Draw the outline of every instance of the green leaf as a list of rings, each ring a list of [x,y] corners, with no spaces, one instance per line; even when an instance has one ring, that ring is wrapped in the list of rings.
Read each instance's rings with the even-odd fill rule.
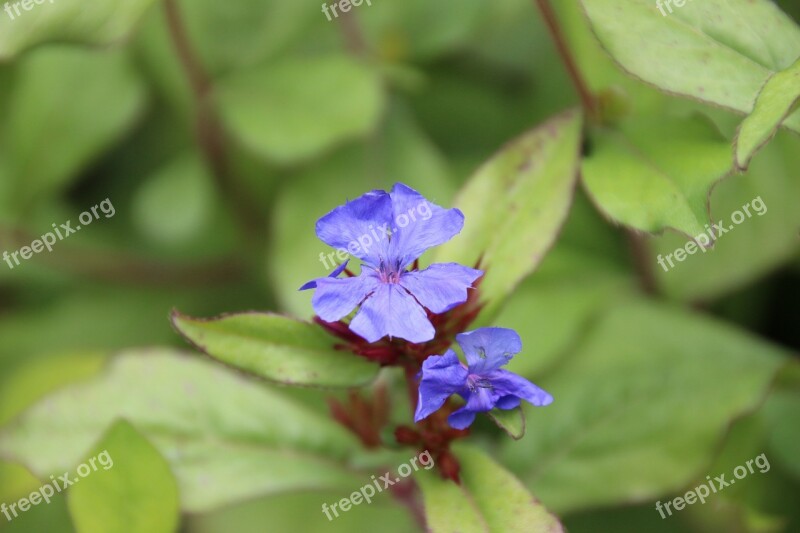
[[[537,383],[540,377],[574,352],[576,342],[593,323],[610,309],[638,296],[635,283],[627,274],[622,264],[616,264],[611,258],[615,245],[607,239],[613,236],[613,228],[603,224],[599,214],[589,204],[584,195],[579,194],[558,242],[544,260],[534,276],[529,277],[516,289],[493,324],[513,329],[521,335],[524,350],[509,363],[508,369]],[[525,425],[517,437],[513,431],[509,434],[515,439],[524,436]],[[535,423],[537,416],[547,416],[534,411],[529,413]],[[527,426],[523,409],[519,420]],[[498,411],[508,417],[513,416],[510,412]],[[498,410],[489,413],[490,418]]]
[[[358,506],[353,506],[346,512],[340,512],[337,518],[330,511],[331,521],[321,509],[322,502],[331,505],[349,497],[353,490],[370,483],[370,477],[366,477],[347,491],[339,490],[287,493],[247,502],[210,513],[187,517],[188,530],[206,533],[265,533],[265,524],[269,524],[269,531],[280,532],[327,533],[352,533],[378,530],[382,533],[407,533],[420,530],[407,507],[402,505],[387,491],[375,495],[368,506],[363,502]]]
[[[564,531],[559,522],[528,492],[520,481],[479,450],[462,444],[455,449],[461,468],[461,485],[443,479],[435,472],[418,472],[416,477],[422,490],[429,530],[433,533],[454,532],[464,533],[517,532],[558,533]]]
[[[0,424],[5,424],[24,409],[51,392],[65,385],[91,377],[99,372],[106,358],[99,353],[66,353],[66,354],[27,361],[24,365],[12,372],[5,372],[3,378],[0,382]]]
[[[364,482],[345,467],[344,460],[358,445],[355,439],[336,423],[303,407],[262,385],[231,373],[215,363],[198,360],[196,356],[160,349],[128,352],[114,359],[107,373],[89,383],[70,387],[50,396],[30,409],[0,433],[0,455],[23,463],[41,479],[67,470],[84,459],[87,452],[113,422],[120,418],[126,419],[153,444],[168,461],[179,483],[182,507],[184,511],[199,512],[264,494],[305,489],[332,489],[351,490]]]
[[[487,413],[491,420],[507,433],[511,437],[515,440],[521,439],[525,434],[525,415],[521,408],[516,408],[511,410],[494,409]]]
[[[800,59],[789,68],[770,77],[759,94],[752,114],[746,118],[740,127],[734,147],[737,168],[744,170],[748,167],[752,158],[777,132],[782,122],[792,113],[800,99]]]
[[[0,60],[10,58],[35,45],[48,42],[70,42],[97,45],[109,45],[126,37],[154,0],[132,0],[124,2],[118,2],[111,0],[99,0],[88,3],[78,0],[42,0],[42,2],[8,2],[3,6],[5,10],[0,17]]]
[[[303,59],[289,59],[238,72],[220,82],[217,95],[223,117],[227,125],[243,144],[267,160],[282,164],[289,164],[316,156],[345,141],[366,135],[375,127],[383,107],[384,98],[379,77],[375,71],[345,56],[329,56]]]
[[[456,262],[467,265],[480,264],[486,273],[480,285],[481,294],[485,306],[478,320],[482,325],[490,323],[519,282],[536,268],[554,242],[571,206],[578,173],[582,118],[579,113],[571,111],[554,118],[525,134],[504,148],[479,169],[456,197],[455,206],[462,210],[466,219],[462,234],[435,250],[432,262]]]
[[[150,442],[136,431],[128,422],[120,421],[113,426],[88,456],[97,468],[70,489],[68,496],[69,509],[78,533],[90,533],[100,531],[107,533],[173,533],[179,524],[179,499],[177,483],[170,470],[167,462]]]
[[[509,299],[508,303],[494,322],[495,325],[513,329],[521,334],[523,342],[523,352],[509,363],[508,370],[535,378],[569,354],[575,343],[593,320],[607,309],[637,295],[635,283],[620,272],[603,271],[607,266],[590,254],[577,252],[566,248],[559,248],[560,243],[546,258],[537,274],[524,281]]]
[[[581,0],[599,40],[608,52],[627,72],[665,91],[745,113],[751,112],[757,95],[771,74],[788,68],[800,55],[800,28],[770,0],[709,0],[688,2],[682,7],[674,6],[662,16],[653,0],[631,0],[624,2],[613,0]],[[800,114],[787,119],[786,126],[800,132]]]
[[[418,472],[415,478],[422,492],[425,509],[427,528],[432,533],[440,533],[456,531],[460,533],[489,533],[488,525],[474,504],[468,500],[468,495],[463,488],[448,480],[442,479],[440,475],[434,471],[433,473]]]
[[[607,309],[639,294],[636,282],[628,272],[629,250],[614,228],[604,223],[600,215],[582,192],[578,191],[567,221],[556,244],[543,261],[535,275],[528,278],[516,289],[493,324],[514,329],[522,336],[523,352],[509,363],[508,370],[527,376],[534,381],[573,350],[576,340],[580,338],[592,322]]]
[[[591,154],[584,159],[582,172],[587,191],[601,211],[614,220],[635,229],[655,233],[671,227],[693,238],[705,232],[704,226],[710,221],[708,198],[711,187],[730,172],[732,165],[730,158],[730,145],[708,120],[701,117],[682,119],[660,116],[642,116],[622,124],[618,130],[604,129],[593,134]]]
[[[741,223],[719,237],[712,249],[686,256],[683,262],[675,262],[675,250],[686,246],[688,240],[682,235],[667,234],[652,239],[653,249],[650,259],[662,290],[672,298],[687,301],[709,301],[742,289],[790,261],[796,256],[798,239],[796,228],[800,227],[800,212],[797,208],[797,200],[800,196],[800,182],[797,178],[797,170],[800,166],[800,138],[787,132],[781,132],[752,163],[747,173],[730,177],[715,187],[711,199],[714,222],[727,227],[731,226],[733,213],[739,212],[743,217]],[[673,267],[666,270],[658,264],[658,254],[664,258],[673,253]],[[743,206],[749,206],[750,217],[744,215]],[[755,254],[748,250],[759,250]],[[751,300],[746,306],[754,305]]]
[[[11,371],[3,370],[0,382],[0,424],[5,424],[29,406],[60,387],[92,377],[100,371],[105,358],[98,353],[67,353],[58,356],[27,360],[24,365]],[[18,465],[0,461],[0,501],[10,501],[37,489],[42,484],[26,470]]]
[[[526,482],[549,508],[562,512],[613,504],[648,502],[662,494],[679,490],[708,465],[731,421],[756,407],[762,400],[780,366],[786,361],[786,353],[770,344],[703,317],[645,302],[616,307],[593,328],[584,342],[548,376],[537,382],[554,396],[554,403],[544,410],[528,410],[529,433],[521,442],[504,441],[501,456],[506,464]]]
[[[764,406],[764,415],[770,426],[769,443],[770,451],[769,455],[773,456],[790,472],[798,479],[800,479],[800,458],[798,454],[800,443],[800,427],[792,421],[800,420],[800,390],[796,384],[792,390],[779,390],[770,395]]]
[[[260,377],[290,385],[337,387],[352,387],[366,384],[377,375],[379,367],[352,353],[333,349],[337,340],[317,325],[278,315],[254,312],[229,315],[207,320],[196,319],[173,312],[172,318],[175,328],[200,350],[222,362]]]
[[[181,4],[188,33],[197,52],[206,67],[213,73],[221,73],[250,67],[284,50],[293,41],[303,37],[302,31],[313,21],[319,22],[321,15],[318,7],[299,2],[285,2],[281,0],[241,0],[234,3],[222,3],[215,0],[195,0]]]
[[[6,139],[9,174],[12,178],[10,195],[20,212],[45,195],[59,192],[90,163],[114,143],[134,122],[145,105],[145,89],[122,52],[100,53],[65,47],[47,47],[30,52],[20,64],[11,92],[8,114],[0,126]],[[56,5],[42,4],[35,9],[47,9]]]
[[[691,488],[707,482],[706,476],[715,477],[721,474],[731,478],[735,469],[748,463],[749,474],[734,486],[726,487],[724,492],[709,495],[705,507],[713,505],[714,512],[703,512],[701,507],[690,510],[693,516],[689,518],[701,531],[746,531],[756,533],[775,533],[794,529],[785,525],[791,521],[790,514],[797,515],[796,486],[781,468],[780,460],[768,441],[769,434],[775,434],[777,429],[790,427],[783,419],[778,426],[768,428],[765,420],[770,401],[776,394],[774,387],[761,408],[734,421],[726,432],[725,440],[711,463],[696,475],[686,488]],[[763,472],[765,464],[765,460],[769,467]],[[796,442],[793,452],[796,456]]]
[[[143,233],[153,240],[168,245],[174,246],[203,234],[203,230],[209,230],[214,207],[215,192],[213,180],[199,153],[188,151],[179,155],[147,179],[134,197],[132,207],[135,222]]]

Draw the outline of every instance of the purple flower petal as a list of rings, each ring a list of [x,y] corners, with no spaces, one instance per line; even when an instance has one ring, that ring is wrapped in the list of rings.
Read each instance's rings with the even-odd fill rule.
[[[470,426],[476,418],[476,413],[465,408],[463,408],[451,413],[448,417],[448,422],[451,427],[462,430]]]
[[[382,260],[387,260],[390,242],[386,233],[393,225],[392,208],[392,200],[389,194],[384,191],[375,190],[368,193],[337,208],[318,220],[316,227],[317,236],[325,243],[335,248],[340,248],[374,266],[378,266]]]
[[[420,303],[434,313],[442,313],[466,301],[468,296],[467,290],[475,280],[481,276],[484,272],[453,263],[435,264],[421,271],[403,273],[400,277],[400,284],[406,288]]]
[[[483,273],[456,264],[436,265],[422,272],[408,273],[404,269],[429,248],[445,242],[462,230],[464,218],[458,209],[445,209],[429,202],[413,189],[399,183],[389,192],[374,190],[337,208],[318,220],[316,227],[318,237],[332,247],[343,249],[364,262],[363,267],[372,272],[367,276],[362,274],[355,282],[324,277],[307,283],[301,289],[317,288],[312,302],[317,313],[325,321],[337,320],[350,313],[360,303],[362,308],[351,322],[350,329],[372,343],[387,335],[418,343],[431,340],[436,332],[428,319],[425,306],[437,313],[444,312],[467,300],[467,288]]]
[[[350,329],[368,341],[374,342],[388,335],[392,337],[398,337],[414,343],[426,342],[434,338],[435,331],[421,305],[402,287],[393,283],[379,283],[372,296],[363,303],[359,312],[350,324]]]
[[[390,193],[393,212],[392,216],[390,257],[399,261],[400,268],[405,268],[430,248],[445,243],[460,232],[464,223],[464,214],[458,209],[445,209],[428,201],[418,192],[403,184],[397,182]]]
[[[462,365],[454,351],[448,350],[444,355],[428,357],[424,362],[422,372],[423,376],[419,386],[419,394],[417,407],[414,419],[417,423],[439,409],[453,393],[465,392],[467,369]]]
[[[379,286],[380,281],[370,272],[358,276],[339,279],[327,277],[316,280],[316,290],[312,299],[312,303],[314,310],[319,317],[328,322],[334,322],[346,316],[351,312],[372,292]]]
[[[504,396],[499,398],[496,404],[496,407],[503,410],[508,410],[513,409],[517,407],[521,404],[521,398],[514,396]]]
[[[504,399],[510,396],[521,398],[535,406],[545,406],[553,403],[553,397],[548,393],[524,378],[507,370],[495,370],[485,376],[493,385],[497,395]]]
[[[456,340],[463,350],[467,360],[470,373],[482,375],[497,369],[510,361],[514,355],[521,351],[522,345],[520,337],[514,330],[504,328],[488,327],[457,335]]]
[[[497,398],[493,390],[489,387],[479,387],[469,393],[466,405],[460,409],[452,413],[448,418],[448,423],[453,427],[457,429],[464,429],[470,425],[478,412],[486,412],[490,411],[494,408]]]
[[[445,356],[430,356],[423,364],[418,407],[415,422],[440,408],[451,394],[457,393],[466,399],[466,404],[448,417],[449,424],[455,429],[464,429],[473,423],[476,413],[490,411],[495,408],[507,410],[517,408],[523,399],[538,407],[552,403],[552,396],[529,381],[513,373],[499,368],[521,350],[521,340],[515,331],[504,328],[481,328],[474,331],[457,335],[456,339],[461,346],[469,362],[468,368],[464,369],[451,349]]]
[[[326,277],[331,278],[336,278],[346,269],[349,259],[340,265]],[[317,287],[317,281],[321,278],[317,278],[310,281],[305,284],[298,289],[300,291],[311,289]]]

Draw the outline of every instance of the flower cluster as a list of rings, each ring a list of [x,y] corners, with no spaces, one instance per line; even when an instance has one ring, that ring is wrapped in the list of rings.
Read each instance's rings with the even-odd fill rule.
[[[471,425],[477,413],[518,408],[522,399],[539,407],[553,402],[550,395],[524,378],[500,368],[522,349],[520,336],[512,330],[503,328],[482,328],[469,332],[447,330],[444,324],[464,325],[473,319],[477,311],[457,313],[469,301],[475,301],[470,295],[483,275],[482,271],[455,263],[433,264],[419,271],[418,259],[427,250],[448,241],[460,232],[464,223],[464,215],[457,209],[446,209],[429,202],[415,190],[398,182],[389,193],[376,189],[337,208],[317,221],[316,234],[323,242],[337,249],[345,248],[362,263],[358,276],[347,269],[347,262],[340,265],[328,276],[309,281],[301,290],[315,289],[312,304],[319,320],[328,330],[351,343],[353,350],[385,364],[403,364],[418,390],[414,420],[419,423],[441,409],[453,395],[461,396],[466,403],[456,411],[451,407],[447,421],[454,430],[463,430]],[[409,221],[406,215],[422,204],[426,206],[429,216]],[[467,364],[462,363],[454,350],[448,349],[454,337],[463,352]],[[404,216],[406,224],[397,223]]]

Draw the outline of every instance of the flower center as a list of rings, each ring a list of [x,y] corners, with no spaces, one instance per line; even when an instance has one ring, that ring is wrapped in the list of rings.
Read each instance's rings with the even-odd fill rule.
[[[395,265],[384,263],[382,262],[378,270],[379,277],[381,282],[395,284],[399,282],[401,274],[400,270],[399,265]]]
[[[489,380],[479,375],[473,374],[469,374],[467,378],[467,386],[471,392],[476,392],[480,388],[493,389],[493,386]]]

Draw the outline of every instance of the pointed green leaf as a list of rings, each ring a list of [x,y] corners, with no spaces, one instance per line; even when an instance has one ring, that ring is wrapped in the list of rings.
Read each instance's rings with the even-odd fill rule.
[[[581,0],[596,35],[609,54],[629,73],[665,91],[746,113],[751,111],[757,95],[771,74],[788,68],[800,55],[800,28],[770,0],[696,0],[687,2],[681,7],[662,2],[663,14],[654,0]],[[787,119],[786,126],[800,132],[800,113]]]
[[[460,533],[488,533],[497,532],[520,533],[560,533],[564,531],[558,520],[552,515],[532,496],[518,479],[480,451],[469,446],[461,445],[456,448],[456,454],[461,466],[461,486],[449,480],[443,480],[435,470],[428,472],[417,472],[417,478],[422,490],[428,524],[431,533],[450,533],[456,531]]]
[[[90,462],[94,458],[96,469],[73,486],[68,493],[69,510],[78,533],[91,533],[101,531],[105,533],[173,533],[179,524],[179,499],[177,483],[170,470],[168,463],[151,443],[141,435],[125,420],[115,424],[87,456]]]
[[[578,171],[582,118],[578,112],[570,111],[554,118],[523,135],[504,148],[478,170],[457,196],[455,204],[465,215],[465,225],[461,234],[435,251],[432,262],[455,262],[472,266],[479,262],[486,273],[480,286],[485,307],[479,318],[480,324],[488,324],[499,311],[505,300],[519,283],[537,267],[555,240],[565,220],[572,202]]]
[[[154,0],[128,0],[124,2],[109,0],[97,0],[90,2],[78,0],[44,0],[33,2],[5,2],[0,17],[0,60],[12,57],[24,50],[38,44],[49,42],[71,42],[98,45],[107,45],[123,39],[131,30]]]
[[[704,225],[710,222],[708,199],[710,188],[731,171],[730,145],[710,122],[701,117],[682,119],[644,116],[625,122],[619,130],[603,129],[594,135],[590,154],[584,159],[582,172],[587,191],[601,211],[615,221],[638,230],[656,233],[671,227],[693,238],[705,232]]]
[[[777,132],[782,122],[792,113],[800,99],[800,59],[789,68],[773,75],[767,82],[759,94],[752,114],[747,117],[740,127],[735,144],[735,154],[737,167],[743,170],[747,169],[752,158]]]
[[[306,489],[333,489],[349,491],[363,483],[363,479],[352,474],[345,466],[345,460],[359,444],[344,428],[261,384],[234,374],[215,363],[201,360],[192,355],[158,349],[125,353],[114,360],[106,373],[87,383],[71,386],[45,398],[0,432],[0,456],[23,463],[41,479],[67,470],[86,459],[86,454],[114,421],[123,417],[148,439],[169,462],[179,484],[183,511],[198,512],[265,494]]]
[[[669,233],[651,240],[653,251],[650,258],[662,291],[671,298],[686,301],[710,301],[741,290],[774,271],[797,256],[798,237],[796,228],[800,228],[800,212],[797,208],[797,200],[800,196],[800,182],[796,173],[800,165],[800,138],[788,132],[782,132],[752,162],[747,173],[727,179],[714,188],[711,201],[715,223],[728,227],[733,226],[732,218],[736,212],[743,222],[719,237],[712,249],[702,253],[701,249],[681,262],[675,260],[675,250],[687,246],[686,236]],[[673,269],[663,260],[672,253]],[[659,253],[667,270],[658,264]],[[758,253],[745,253],[746,250],[758,250]],[[751,215],[745,215],[744,205]]]
[[[200,350],[222,362],[260,377],[290,385],[334,387],[352,387],[366,384],[375,377],[379,369],[378,365],[352,353],[334,349],[337,340],[317,325],[278,315],[263,313],[240,313],[207,320],[191,318],[174,311],[172,318],[175,328]]]
[[[330,56],[310,59],[287,59],[231,75],[220,82],[218,89],[218,99],[223,117],[229,128],[242,143],[267,160],[283,164],[288,164],[316,156],[338,144],[367,134],[377,124],[383,104],[384,97],[379,76],[370,68],[345,56]]]
[[[525,415],[520,407],[509,410],[494,409],[487,413],[491,420],[507,433],[511,437],[516,440],[521,439],[525,433]]]
[[[787,361],[788,354],[777,347],[708,318],[647,302],[619,306],[606,315],[589,333],[585,341],[555,368],[553,374],[536,382],[554,395],[554,402],[545,410],[528,411],[528,424],[532,428],[521,442],[506,441],[501,444],[504,463],[530,486],[549,508],[562,512],[596,506],[652,501],[662,494],[680,490],[708,466],[732,420],[760,405],[779,368]]]

